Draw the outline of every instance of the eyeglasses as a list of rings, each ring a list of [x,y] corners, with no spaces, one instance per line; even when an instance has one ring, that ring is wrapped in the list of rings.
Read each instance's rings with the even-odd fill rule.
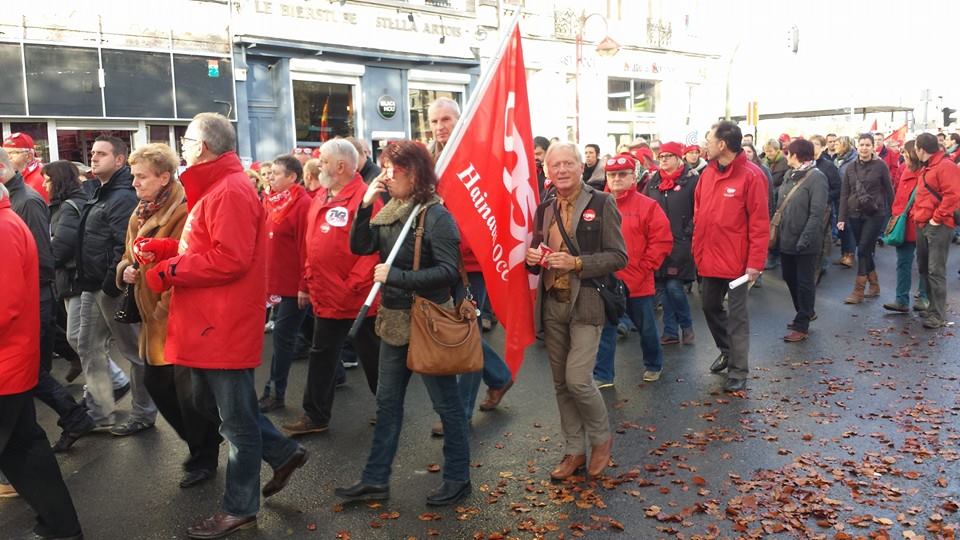
[[[183,136],[181,137],[180,138],[180,142],[181,146],[185,146],[187,141],[196,142],[200,142],[198,141],[200,140]]]
[[[4,148],[5,151],[9,154],[22,154],[30,152],[30,150],[22,149],[8,148]]]

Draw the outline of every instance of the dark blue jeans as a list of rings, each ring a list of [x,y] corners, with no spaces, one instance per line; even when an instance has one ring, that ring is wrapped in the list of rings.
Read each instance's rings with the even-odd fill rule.
[[[299,446],[281,434],[265,416],[259,412],[254,380],[254,369],[222,370],[191,368],[191,382],[196,408],[207,417],[220,423],[219,432],[229,445],[228,458],[222,511],[237,516],[252,516],[258,513],[260,502],[260,463],[261,459],[275,469],[289,460]]]
[[[864,276],[875,270],[875,260],[874,255],[877,243],[888,220],[888,216],[882,215],[853,218],[849,218],[845,227],[850,229],[855,240],[858,260],[858,275]]]
[[[282,297],[281,302],[275,306],[275,326],[272,334],[273,338],[273,354],[271,362],[270,379],[264,390],[264,395],[270,395],[272,387],[274,397],[280,401],[284,400],[290,369],[295,356],[299,333],[307,313],[308,308],[300,309],[296,297]]]
[[[690,306],[685,291],[685,283],[678,279],[656,280],[656,291],[657,299],[663,307],[663,335],[676,338],[680,336],[680,329],[691,329],[693,325]]]
[[[483,371],[458,375],[458,382],[461,397],[468,422],[472,419],[481,380],[491,389],[501,389],[512,380],[512,374],[502,357],[488,344],[486,340],[482,338],[483,360]],[[482,273],[478,272],[470,272],[468,276],[471,292],[481,312],[490,303],[487,295]],[[455,303],[459,304],[465,294],[461,283],[455,287],[454,294]]]
[[[650,371],[661,371],[663,362],[663,354],[659,340],[654,311],[654,296],[627,298],[627,313],[638,329],[641,339],[641,347],[645,368]],[[613,381],[615,376],[616,326],[607,322],[602,330],[594,372],[594,378],[603,381]]]
[[[916,242],[905,242],[901,245],[896,247],[897,260],[896,267],[896,303],[901,305],[910,306],[910,292],[912,284],[912,269],[915,258]],[[919,297],[923,299],[927,298],[924,279],[919,280]],[[914,226],[912,222],[908,226]]]
[[[384,485],[389,483],[392,465],[398,446],[403,420],[405,394],[412,373],[406,366],[407,346],[394,346],[381,341],[380,352],[378,386],[376,394],[377,408],[377,419],[370,454],[362,474],[362,482],[367,484]],[[469,444],[467,422],[459,392],[456,376],[429,376],[423,375],[422,379],[430,397],[435,411],[440,415],[444,430],[443,449],[444,460],[443,477],[444,481],[461,482],[469,481]]]

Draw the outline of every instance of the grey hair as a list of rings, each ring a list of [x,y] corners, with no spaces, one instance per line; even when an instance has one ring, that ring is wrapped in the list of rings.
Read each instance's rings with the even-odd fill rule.
[[[13,178],[17,171],[12,162],[10,158],[8,153],[4,149],[0,148],[0,164],[4,165],[4,173],[0,173],[0,175],[9,174],[9,176],[7,179]]]
[[[229,120],[221,114],[208,112],[198,114],[193,118],[192,123],[195,123],[201,139],[207,146],[210,152],[218,156],[236,149],[236,134],[233,126]]]
[[[0,201],[2,201],[9,198],[9,193],[7,189],[3,183],[0,183]]]
[[[551,154],[559,150],[568,150],[575,155],[577,163],[581,165],[583,164],[583,159],[579,148],[576,144],[567,142],[558,142],[550,145],[544,156],[544,163],[548,163]]]
[[[359,155],[354,145],[346,139],[339,138],[329,140],[320,147],[321,153],[327,152],[344,160],[348,166],[348,170],[356,172],[359,159]]]
[[[460,108],[457,102],[451,98],[443,97],[439,97],[429,105],[429,110],[435,110],[438,108],[446,108],[453,112],[458,118],[461,114]]]
[[[764,147],[768,146],[773,148],[776,150],[780,150],[781,148],[781,143],[776,139],[770,139],[765,143]]]

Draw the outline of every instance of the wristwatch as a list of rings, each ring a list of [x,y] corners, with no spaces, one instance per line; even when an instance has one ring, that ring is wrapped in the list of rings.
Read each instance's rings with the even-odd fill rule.
[[[577,256],[575,259],[575,270],[578,274],[582,271],[583,267],[583,262],[581,257]]]

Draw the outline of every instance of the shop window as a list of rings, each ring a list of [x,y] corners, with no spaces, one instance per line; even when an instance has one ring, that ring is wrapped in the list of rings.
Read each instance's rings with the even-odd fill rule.
[[[96,49],[40,45],[24,45],[26,69],[27,91],[31,116],[103,116],[102,98],[98,75],[99,63]]]
[[[233,96],[232,62],[228,59],[183,55],[175,55],[173,60],[176,89],[177,118],[189,119],[202,112],[216,112],[233,119],[235,115]]]
[[[433,139],[428,117],[428,110],[430,103],[441,97],[445,97],[455,101],[462,106],[462,93],[453,91],[416,89],[409,90],[410,104],[410,116],[411,128],[410,132],[413,140],[418,140],[425,143]]]
[[[0,43],[0,88],[4,88],[0,95],[0,115],[26,115],[25,101],[23,89],[23,69],[21,58],[20,45],[15,43]]]
[[[10,127],[12,133],[25,133],[29,135],[33,138],[35,144],[35,148],[38,158],[44,163],[49,163],[50,159],[47,123],[43,122],[11,122]]]
[[[105,89],[106,114],[111,117],[174,118],[173,93],[170,54],[117,50],[102,50],[102,56],[106,82]]]
[[[132,148],[134,131],[118,130],[57,130],[59,158],[85,164],[89,166],[90,162],[90,152],[96,138],[102,135],[116,136],[126,142],[128,150]]]
[[[356,125],[353,106],[353,85],[311,81],[293,80],[295,126],[297,147],[318,146],[310,143],[321,143],[336,137],[355,136]]]
[[[161,143],[169,145],[170,143],[170,126],[166,125],[147,125],[148,135],[148,139],[149,143]]]
[[[608,110],[614,112],[655,113],[655,95],[657,87],[657,81],[630,79],[608,78]]]

